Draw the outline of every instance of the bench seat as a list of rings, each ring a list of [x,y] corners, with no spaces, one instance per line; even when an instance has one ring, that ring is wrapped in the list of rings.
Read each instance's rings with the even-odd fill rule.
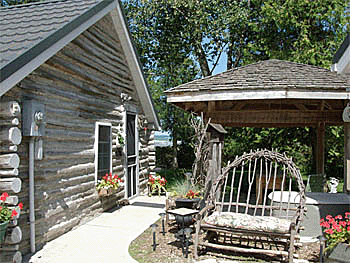
[[[277,233],[289,233],[290,231],[291,221],[285,219],[281,219],[273,216],[252,216],[248,214],[244,214],[231,212],[215,212],[208,216],[203,219],[203,223],[210,225],[221,227],[226,227],[245,230],[252,231],[270,232]]]

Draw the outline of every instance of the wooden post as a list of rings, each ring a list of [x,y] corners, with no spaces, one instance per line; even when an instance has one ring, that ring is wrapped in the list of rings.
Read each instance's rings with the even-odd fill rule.
[[[344,125],[344,192],[350,192],[350,122],[345,122]]]
[[[316,157],[315,155],[316,161],[316,173],[324,175],[325,171],[324,169],[325,165],[324,166],[325,156],[325,123],[323,122],[319,122],[316,130],[317,134]]]

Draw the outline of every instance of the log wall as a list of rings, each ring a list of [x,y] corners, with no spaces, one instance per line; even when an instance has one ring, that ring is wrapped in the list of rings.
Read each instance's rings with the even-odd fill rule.
[[[20,178],[18,178],[20,162],[20,157],[18,153],[18,146],[22,140],[22,136],[20,128],[18,127],[21,114],[20,104],[15,100],[0,100],[0,196],[3,192],[7,192],[10,196],[6,201],[7,205],[14,207],[20,202],[17,194],[21,192],[22,186],[22,182]],[[17,263],[22,262],[22,253],[19,249],[19,244],[22,239],[22,231],[20,226],[18,226],[19,213],[13,221],[11,221],[7,230],[5,242],[0,249],[0,262],[13,262]],[[16,211],[20,212],[17,208]]]
[[[47,242],[70,230],[74,227],[91,219],[112,206],[116,206],[116,200],[124,197],[124,188],[110,198],[100,198],[95,189],[95,122],[104,122],[112,124],[113,143],[112,152],[113,173],[117,173],[120,177],[124,178],[124,156],[119,153],[116,144],[118,131],[123,133],[124,115],[120,94],[125,93],[132,97],[129,103],[139,111],[139,117],[144,118],[137,93],[120,43],[109,14],[83,33],[5,94],[0,100],[7,101],[16,98],[20,105],[26,99],[33,99],[41,102],[45,105],[46,115],[45,134],[42,138],[43,142],[43,160],[35,160],[35,206],[37,251]],[[17,224],[21,227],[23,237],[18,249],[25,253],[30,251],[29,235],[28,162],[28,153],[29,137],[23,137],[20,144],[15,144],[8,129],[0,133],[2,144],[0,148],[0,178],[14,178],[20,178],[22,185],[18,197],[25,205]],[[144,178],[155,166],[153,141],[154,137],[149,133],[140,136],[140,177]],[[1,123],[7,127],[13,127],[13,123],[17,123],[20,130],[22,120],[15,121],[15,116],[4,116],[0,115]],[[10,154],[17,154],[20,160],[17,168],[16,159]],[[9,251],[18,258],[17,250]],[[13,130],[11,134],[17,134]],[[0,189],[2,184],[0,179]]]

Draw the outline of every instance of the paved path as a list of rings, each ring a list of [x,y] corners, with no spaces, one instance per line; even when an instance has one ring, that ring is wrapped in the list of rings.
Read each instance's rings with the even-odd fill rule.
[[[131,201],[131,205],[125,206],[112,212],[106,212],[85,224],[69,232],[46,244],[43,249],[34,254],[29,260],[30,263],[81,263],[98,262],[135,263],[136,261],[132,259],[128,252],[129,244],[153,223],[160,218],[159,213],[164,212],[165,197],[161,197],[155,196],[151,197],[145,196],[139,196]]]

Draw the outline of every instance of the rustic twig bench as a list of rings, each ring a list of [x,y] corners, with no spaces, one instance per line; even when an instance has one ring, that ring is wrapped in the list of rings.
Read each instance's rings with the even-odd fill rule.
[[[299,170],[290,158],[285,155],[266,150],[261,150],[248,153],[239,157],[222,169],[222,173],[214,181],[206,202],[206,206],[198,213],[194,246],[194,256],[198,258],[198,250],[200,246],[246,253],[259,253],[270,256],[280,257],[284,260],[288,259],[291,263],[296,255],[295,250],[299,243],[297,234],[300,230],[300,223],[304,215],[305,189]],[[204,238],[199,237],[205,234]]]

